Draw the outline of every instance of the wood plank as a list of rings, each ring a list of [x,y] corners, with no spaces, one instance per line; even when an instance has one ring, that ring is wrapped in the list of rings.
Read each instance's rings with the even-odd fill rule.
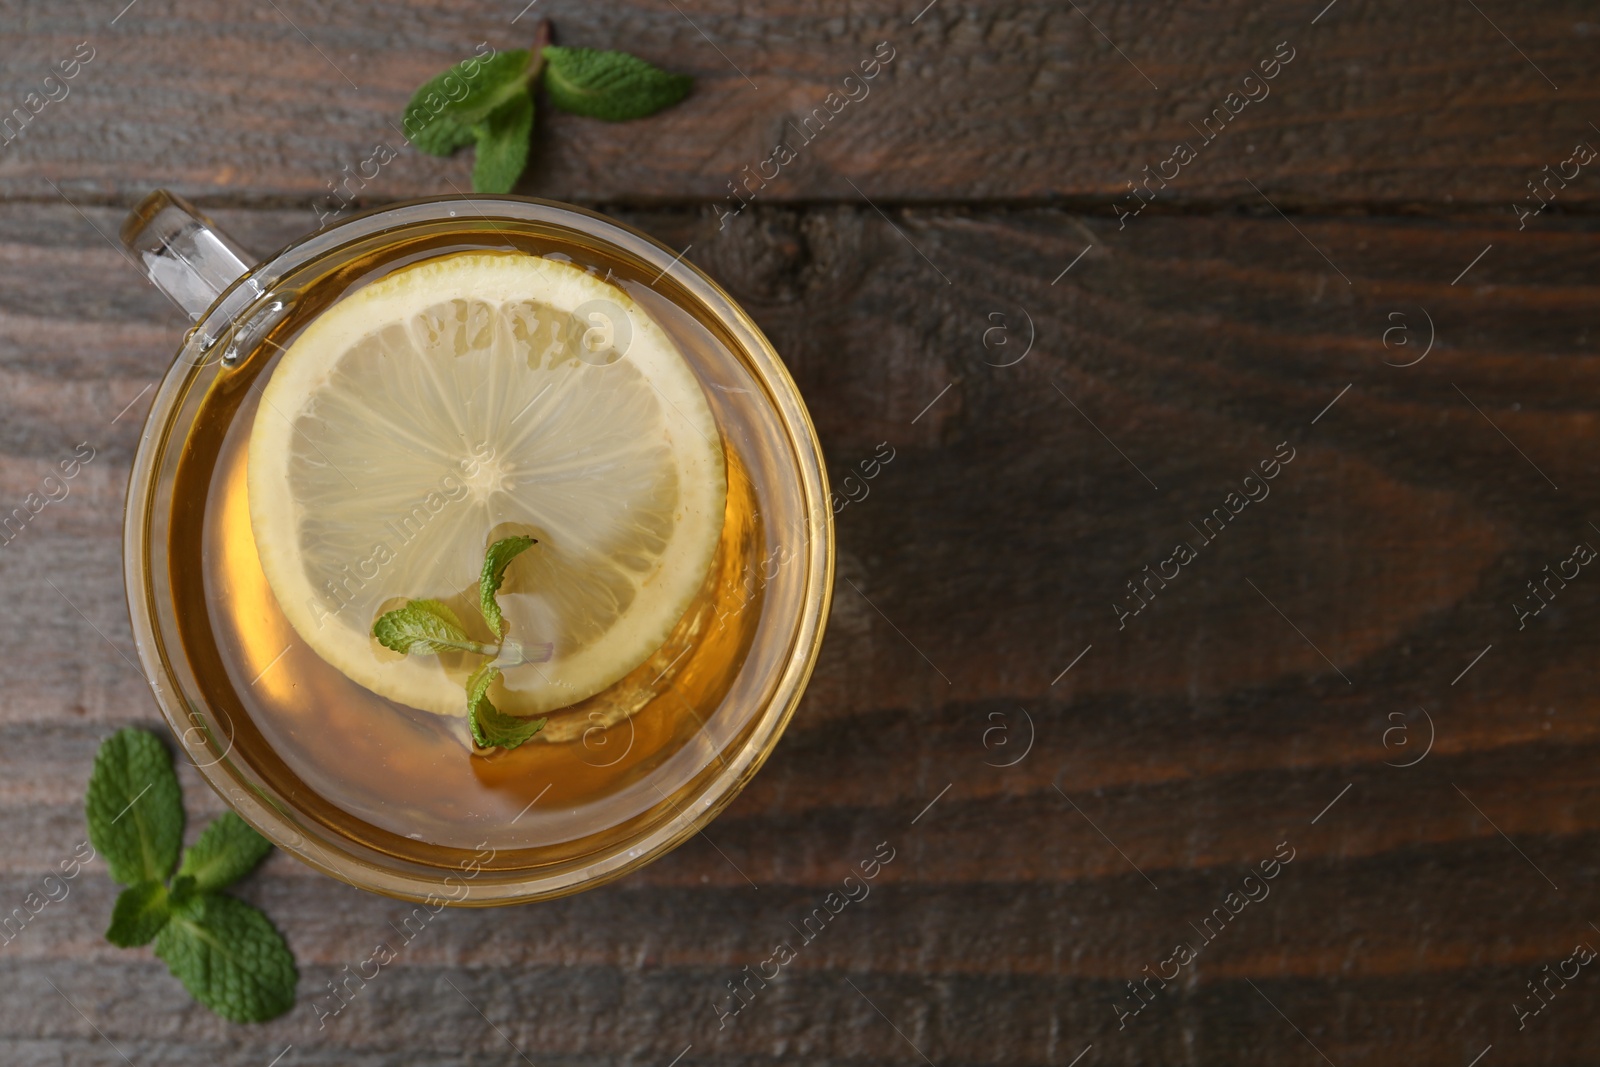
[[[1159,886],[1158,891],[1060,798],[981,798],[959,803],[939,824],[910,830],[878,810],[828,809],[803,818],[741,809],[699,840],[610,890],[513,911],[460,911],[428,922],[422,934],[396,929],[416,908],[331,883],[284,855],[276,855],[244,892],[282,917],[303,965],[338,967],[387,939],[418,964],[496,969],[561,964],[624,968],[642,959],[661,967],[702,968],[767,956],[781,939],[806,949],[794,968],[907,975],[1062,975],[1121,983],[1183,942],[1219,945],[1204,969],[1232,976],[1408,978],[1493,966],[1537,966],[1584,921],[1566,908],[1537,900],[1544,870],[1570,889],[1594,876],[1594,825],[1534,826],[1510,817],[1521,781],[1498,774],[1485,782],[1486,758],[1440,764],[1522,844],[1523,858],[1437,776],[1420,784],[1360,771],[1346,811],[1317,828],[1261,810],[1260,796],[1281,797],[1273,774],[1194,779],[1179,790],[1150,790],[1080,803]],[[97,865],[6,944],[6,959],[44,961],[67,957],[117,965],[132,958],[100,940],[115,893]],[[7,811],[8,827],[44,859],[36,870],[10,870],[0,885],[8,911],[38,889],[83,837],[81,817],[34,821]],[[822,931],[797,930],[859,860],[872,854],[877,834],[896,844],[895,858],[862,899]],[[1186,801],[1209,818],[1188,836],[1210,836],[1200,860],[1189,867],[1152,857],[1162,818]],[[1538,807],[1593,808],[1593,785],[1572,786],[1594,748],[1547,760],[1565,782],[1539,791]],[[1259,897],[1236,921],[1199,929],[1259,865],[1276,854],[1294,857],[1272,880],[1245,884]],[[1402,826],[1372,825],[1386,812],[1433,795],[1456,798]],[[775,777],[784,783],[804,776],[815,764],[790,759]],[[1406,897],[1382,906],[1400,866],[1407,867]],[[1500,926],[1508,912],[1519,915],[1518,938],[1508,940]],[[195,802],[191,839],[212,814]],[[759,840],[787,842],[776,861]],[[902,956],[881,949],[911,943],[920,951]],[[730,864],[733,860],[760,886],[754,891]],[[981,830],[996,839],[986,847],[972,843]],[[1473,892],[1451,892],[1466,876]]]
[[[1092,1044],[1099,1062],[1319,1063],[1318,1050],[1337,1064],[1385,1050],[1438,1062],[1467,1062],[1491,1043],[1462,1032],[1459,1020],[1504,1011],[1504,988],[1520,984],[1520,968],[1483,969],[1440,990],[1449,997],[1420,1002],[1412,983],[1339,981],[1318,988],[1299,981],[1216,980],[1174,997],[1166,1019],[1120,1033],[1083,1007],[1115,998],[1113,983],[1015,977],[883,978],[829,974],[787,975],[720,1034],[701,1032],[701,1042],[674,1038],[696,1015],[711,1016],[703,994],[728,972],[592,969],[555,965],[495,972],[399,966],[370,983],[323,1030],[278,1022],[250,1029],[247,1039],[192,1005],[180,1006],[158,995],[165,978],[158,963],[127,968],[119,987],[81,971],[74,981],[55,967],[26,984],[10,981],[0,1003],[35,1010],[31,1020],[45,1049],[69,1043],[87,1051],[99,1040],[73,1008],[75,1004],[137,1062],[196,1062],[207,1050],[268,1060],[292,1043],[302,1063],[521,1062],[507,1042],[534,1062],[664,1064],[690,1046],[700,1062],[919,1063],[917,1048],[959,1063],[1065,1064]],[[1503,1032],[1494,1044],[1508,1063],[1584,1062],[1585,1046],[1567,1038],[1568,1030],[1533,1031],[1522,1044]],[[1550,1008],[1564,1007],[1569,1025],[1593,1002],[1574,987]]]
[[[615,127],[544,111],[524,192],[581,202],[721,201],[786,138],[799,157],[749,187],[760,201],[1079,200],[1100,217],[1185,141],[1197,155],[1159,195],[1152,211],[1221,202],[1266,207],[1251,181],[1281,206],[1378,204],[1438,212],[1479,204],[1513,218],[1512,205],[1584,140],[1600,145],[1591,125],[1597,90],[1586,50],[1594,32],[1589,10],[1572,0],[1483,8],[1435,0],[1400,7],[1245,4],[1063,5],[1037,0],[925,5],[871,0],[842,13],[821,4],[748,6],[722,0],[687,11],[653,0],[556,9],[559,33],[569,44],[630,50],[699,79],[690,101],[647,122]],[[158,184],[218,202],[306,206],[355,173],[351,191],[379,201],[468,188],[469,162],[420,157],[394,127],[412,89],[485,42],[503,50],[526,44],[534,15],[478,0],[443,9],[411,4],[399,18],[389,8],[299,0],[263,6],[142,0],[114,22],[96,5],[40,12],[19,0],[0,7],[5,52],[0,101],[9,110],[40,91],[51,64],[85,43],[95,56],[0,157],[0,198],[57,199],[55,184],[75,199],[126,204]],[[882,41],[895,57],[855,104],[836,94]],[[1592,167],[1553,190],[1555,212],[1596,203],[1600,188]],[[1267,83],[1243,81],[1276,54],[1294,57]],[[828,120],[820,132],[792,133],[820,106]],[[399,154],[387,165],[360,170],[382,144]],[[1224,121],[1208,142],[1202,123],[1221,107]]]
[[[1600,1031],[1589,985],[1578,979],[1520,1034],[1510,1008],[1528,981],[1592,933],[1581,901],[1597,875],[1599,710],[1592,684],[1600,606],[1581,578],[1520,631],[1510,603],[1580,539],[1595,508],[1595,221],[1547,218],[1530,234],[1496,215],[1450,220],[1250,217],[1142,217],[1127,226],[1053,209],[894,211],[836,205],[753,210],[724,232],[698,208],[635,210],[625,218],[681,248],[733,291],[776,341],[809,400],[836,480],[886,440],[897,456],[838,517],[840,582],[824,656],[800,714],[768,766],[706,835],[617,885],[537,907],[443,914],[322,1030],[315,1002],[411,909],[335,884],[280,854],[240,888],[285,929],[303,968],[297,1009],[266,1027],[232,1028],[190,1003],[147,951],[117,951],[100,938],[114,894],[98,862],[0,951],[0,1045],[7,1063],[123,1063],[95,1026],[135,1063],[270,1062],[354,1065],[519,1062],[485,1015],[536,1063],[664,1065],[691,1043],[682,1063],[922,1063],[1002,1064],[1135,1063],[1321,1063],[1382,1059],[1460,1066],[1493,1043],[1493,1063],[1585,1062]],[[118,568],[121,494],[148,394],[182,332],[179,318],[90,227],[114,233],[118,211],[53,204],[0,206],[0,502],[13,507],[78,440],[98,449],[71,491],[0,550],[0,678],[0,911],[18,906],[82,837],[81,790],[99,738],[155,714],[132,657]],[[766,955],[881,840],[898,850],[868,899],[850,907],[726,1028],[711,1005],[740,970]],[[1154,565],[1284,440],[1297,451],[1270,488],[1121,630],[1113,606],[1146,564]],[[1296,858],[1160,997],[1119,1030],[1118,1001],[1285,840]],[[269,249],[304,231],[303,211],[222,212],[247,247]],[[192,835],[220,807],[185,767]],[[1383,346],[1392,311],[1405,315],[1413,347]],[[1426,337],[1425,312],[1437,336],[1428,358],[1402,369]],[[1437,729],[1430,754],[1406,770],[1427,737],[1420,704]]]

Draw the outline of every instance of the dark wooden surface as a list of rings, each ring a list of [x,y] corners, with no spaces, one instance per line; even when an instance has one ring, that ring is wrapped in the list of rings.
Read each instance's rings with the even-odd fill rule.
[[[1581,140],[1600,146],[1594,62],[1600,15],[1577,0],[1161,4],[1016,2],[819,5],[541,2],[515,26],[519,5],[184,1],[0,4],[0,106],[12,107],[82,40],[96,56],[0,160],[0,512],[15,507],[79,441],[98,450],[70,491],[0,551],[0,911],[17,907],[83,836],[81,794],[97,742],[118,725],[157,720],[132,654],[120,579],[120,506],[142,416],[184,324],[107,241],[135,197],[159,184],[196,196],[249,249],[265,253],[312,228],[312,200],[383,141],[411,86],[482,41],[519,46],[534,14],[551,15],[566,43],[626,47],[700,77],[695,97],[655,121],[618,127],[543,115],[525,192],[598,204],[674,245],[728,286],[770,333],[806,394],[836,478],[888,440],[897,457],[838,518],[839,584],[823,658],[801,711],[764,772],[702,838],[616,885],[548,905],[445,914],[323,1029],[313,1003],[408,911],[275,856],[243,888],[287,933],[303,974],[296,1010],[267,1026],[230,1026],[193,1005],[152,956],[102,941],[114,890],[98,862],[0,951],[0,1063],[24,1065],[392,1065],[1007,1064],[1572,1064],[1600,1062],[1600,977],[1587,968],[1520,1029],[1513,1006],[1581,941],[1598,947],[1600,573],[1589,567],[1519,631],[1524,585],[1584,541],[1599,546],[1600,167],[1590,165],[1522,230],[1510,206]],[[714,203],[733,179],[884,39],[898,49],[890,69],[737,219],[719,230]],[[883,840],[897,851],[865,902],[851,906],[724,1030],[711,1005]],[[1296,58],[1144,213],[1120,229],[1111,202],[1285,40]],[[1296,458],[1122,630],[1113,605],[1284,441]],[[1294,860],[1150,1005],[1118,1029],[1128,983],[1158,966],[1281,842]],[[469,163],[402,153],[362,193],[367,203],[466,188]],[[192,823],[219,806],[186,768]]]

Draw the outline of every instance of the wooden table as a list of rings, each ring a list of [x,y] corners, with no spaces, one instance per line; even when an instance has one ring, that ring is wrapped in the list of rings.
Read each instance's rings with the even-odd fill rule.
[[[360,193],[363,205],[466,187],[469,161],[419,156],[393,128],[411,88],[482,41],[516,48],[542,13],[567,43],[629,49],[699,79],[689,102],[650,121],[615,127],[544,112],[523,192],[599,206],[681,248],[752,310],[803,387],[837,480],[887,441],[897,456],[838,517],[838,589],[823,658],[802,709],[764,772],[704,837],[618,884],[540,907],[447,914],[321,1030],[312,1003],[409,909],[341,885],[277,854],[242,889],[286,931],[303,976],[296,1010],[267,1026],[230,1026],[190,1002],[147,950],[121,951],[101,940],[114,892],[99,862],[0,951],[0,1060],[9,1065],[921,1064],[1558,1064],[1600,1062],[1600,976],[1586,971],[1536,1002],[1527,985],[1600,936],[1597,878],[1600,575],[1589,566],[1536,601],[1527,586],[1600,537],[1596,474],[1600,429],[1600,167],[1571,164],[1576,143],[1600,146],[1594,63],[1600,18],[1579,0],[1151,4],[1003,0],[758,4],[415,3],[1,2],[0,107],[13,108],[84,41],[94,54],[0,157],[0,508],[9,513],[81,441],[95,450],[69,491],[1,548],[0,911],[17,907],[83,836],[82,791],[97,743],[118,725],[159,721],[132,655],[120,577],[121,501],[143,414],[185,324],[111,244],[125,209],[155,185],[189,195],[261,254],[311,230],[319,198],[384,143],[399,153]],[[873,888],[721,1029],[714,1003],[882,841],[896,853]],[[884,42],[894,58],[736,218],[727,190]],[[220,806],[185,767],[192,826]]]

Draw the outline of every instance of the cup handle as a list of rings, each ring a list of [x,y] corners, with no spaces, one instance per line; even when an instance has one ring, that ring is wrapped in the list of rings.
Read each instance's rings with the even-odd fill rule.
[[[158,190],[146,196],[123,223],[120,233],[122,244],[133,255],[151,282],[187,313],[191,320],[198,322],[219,296],[249,271],[245,252],[187,200],[167,190]]]

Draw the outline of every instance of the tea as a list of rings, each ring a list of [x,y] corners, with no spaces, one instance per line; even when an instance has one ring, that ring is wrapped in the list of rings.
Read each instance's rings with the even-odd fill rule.
[[[570,233],[508,220],[456,219],[447,227],[416,227],[326,258],[316,278],[288,280],[273,293],[280,305],[257,341],[194,377],[205,389],[176,470],[168,535],[172,602],[186,657],[216,719],[232,726],[232,753],[307,817],[367,846],[423,864],[453,864],[452,851],[492,847],[499,867],[522,869],[569,861],[625,836],[718,766],[722,753],[754,723],[754,710],[728,706],[758,632],[767,614],[768,581],[801,546],[762,513],[773,480],[790,475],[774,444],[779,429],[728,398],[764,390],[716,325],[691,311],[692,301],[675,299],[673,280]],[[580,265],[626,291],[668,335],[694,370],[717,425],[726,474],[726,500],[715,551],[704,579],[658,649],[618,681],[591,696],[548,712],[544,737],[488,758],[473,753],[465,719],[432,713],[380,695],[327,662],[295,630],[264,573],[250,517],[249,440],[265,386],[295,340],[335,301],[412,264],[474,251],[507,249]],[[455,537],[452,515],[429,505],[394,527],[396,545],[426,522]],[[388,599],[428,592],[385,585],[392,575],[354,559]],[[485,530],[463,528],[458,533],[481,552]]]

